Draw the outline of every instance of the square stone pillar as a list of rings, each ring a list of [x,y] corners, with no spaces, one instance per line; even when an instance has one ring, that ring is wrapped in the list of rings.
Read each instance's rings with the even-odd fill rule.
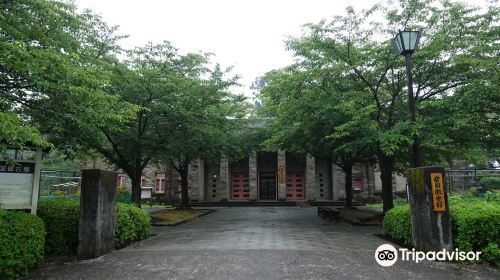
[[[338,201],[346,200],[345,199],[345,175],[341,168],[334,164],[332,164],[332,176],[333,200]]]
[[[249,156],[249,186],[250,190],[249,197],[250,200],[257,200],[257,184],[258,180],[257,161],[257,153],[256,151],[252,151]]]
[[[188,183],[189,189],[188,189],[190,201],[200,201],[203,197],[204,196],[200,196],[200,186],[202,186],[203,182],[203,176],[200,176],[200,172],[201,166],[202,161],[198,159],[191,162],[188,167]]]
[[[227,201],[228,199],[228,195],[230,184],[230,176],[229,161],[227,157],[226,156],[222,156],[220,164],[220,172],[219,191],[218,189],[219,196],[221,201]]]
[[[285,200],[286,198],[286,152],[283,150],[278,150],[277,154],[278,172],[278,199],[281,200]]]
[[[79,259],[90,259],[98,257],[111,252],[114,247],[115,227],[115,197],[117,182],[117,173],[115,172],[92,169],[82,170],[80,202],[80,213],[77,255]]]
[[[306,200],[316,200],[316,172],[315,161],[315,157],[307,153],[306,158],[306,183],[305,188]]]
[[[453,250],[451,227],[451,221],[449,211],[446,187],[444,183],[444,167],[421,167],[419,168],[413,168],[408,170],[409,197],[411,212],[412,228],[413,244],[416,250],[425,251],[439,251],[443,249],[449,250]]]
[[[198,182],[199,196],[198,200],[200,201],[204,201],[205,193],[205,164],[204,160],[201,159],[197,162],[199,162],[198,175]]]

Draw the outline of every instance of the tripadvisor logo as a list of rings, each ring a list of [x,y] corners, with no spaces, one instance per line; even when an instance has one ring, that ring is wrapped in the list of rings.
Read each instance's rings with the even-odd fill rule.
[[[453,252],[445,249],[438,251],[428,251],[430,252],[417,251],[414,249],[410,250],[405,248],[399,248],[399,255],[397,249],[393,245],[387,244],[382,244],[376,249],[375,254],[375,259],[378,264],[382,266],[387,267],[394,265],[397,261],[399,256],[401,259],[401,261],[413,261],[417,263],[424,260],[436,261],[434,260],[443,261],[478,261],[481,254],[481,252],[477,252],[469,251],[471,252],[460,251],[456,248]]]
[[[375,254],[375,259],[378,264],[382,266],[387,267],[391,266],[395,264],[398,258],[398,256],[397,251],[395,247],[389,244],[382,244],[376,249]]]

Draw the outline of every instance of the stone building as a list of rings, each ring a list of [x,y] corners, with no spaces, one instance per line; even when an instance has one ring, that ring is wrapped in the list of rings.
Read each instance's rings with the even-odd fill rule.
[[[279,149],[279,151],[264,151],[252,152],[248,157],[238,160],[223,158],[218,162],[209,162],[201,159],[190,162],[188,175],[189,195],[190,200],[194,202],[251,201],[345,201],[344,174],[341,169],[328,160],[311,156],[299,156]],[[174,201],[180,198],[180,178],[174,169],[163,166],[149,166],[144,170],[141,182],[142,187],[152,187],[156,199],[167,201]],[[353,174],[353,200],[358,201],[376,200],[381,198],[381,188],[380,172],[375,164],[359,164],[354,167]],[[406,179],[402,176],[394,174],[393,179],[393,188],[395,193],[405,194]],[[117,170],[101,162],[84,162],[82,168],[97,168],[111,170]],[[130,188],[131,184],[130,179],[121,172],[118,177],[118,186]]]

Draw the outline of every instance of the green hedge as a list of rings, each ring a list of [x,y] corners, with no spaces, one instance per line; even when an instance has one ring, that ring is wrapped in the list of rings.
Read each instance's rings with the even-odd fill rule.
[[[500,261],[500,250],[497,245],[500,244],[500,203],[489,203],[476,198],[475,200],[455,202],[450,203],[450,211],[452,219],[453,234],[455,247],[463,251],[481,251],[483,259],[490,262]]]
[[[68,200],[54,200],[50,201],[40,201],[38,205],[37,215],[44,221],[47,232],[47,239],[45,245],[45,252],[49,255],[67,255],[76,254],[78,239],[78,234],[79,214],[80,210],[78,201]]]
[[[150,227],[150,215],[146,213],[142,210],[132,205],[120,203],[118,202],[116,210],[115,238],[116,246],[119,248],[123,247],[135,241],[140,240],[145,238],[149,235]]]
[[[496,176],[498,177],[483,177],[479,179],[479,182],[480,186],[484,187],[487,189],[495,189],[499,190],[500,188],[500,177]]]
[[[54,255],[67,255],[76,253],[77,249],[78,237],[79,211],[79,202],[68,200],[54,200],[52,201],[44,201],[39,203],[38,214],[43,220],[47,229],[46,253]],[[115,242],[117,248],[121,248],[134,242],[145,238],[149,235],[150,225],[150,215],[135,206],[126,204],[118,203],[116,207],[115,226]]]
[[[43,221],[38,217],[23,212],[15,211],[6,211],[0,209],[0,278],[14,278],[26,274],[32,268],[36,267],[39,262],[43,259],[45,235],[45,231]]]
[[[411,214],[409,204],[403,205],[397,205],[392,209],[385,214],[383,222],[383,226],[384,232],[392,238],[402,243],[404,246],[411,247],[413,242],[412,237]]]
[[[469,199],[465,200],[459,199],[450,199],[450,211],[452,222],[453,243],[455,248],[464,251],[481,251],[483,260],[490,262],[496,262],[500,261],[500,250],[498,246],[500,243],[500,204],[497,202],[489,202],[479,199]],[[387,212],[384,218],[384,232],[392,238],[399,241],[406,246],[411,247],[412,243],[411,222],[409,205],[399,205]]]

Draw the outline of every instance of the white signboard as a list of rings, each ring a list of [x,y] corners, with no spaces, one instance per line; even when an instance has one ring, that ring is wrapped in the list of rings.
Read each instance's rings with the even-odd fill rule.
[[[141,188],[141,199],[151,199],[152,197],[152,189],[154,188],[148,187],[146,188]]]
[[[7,209],[30,209],[31,207],[34,174],[0,173],[0,202],[2,206]]]
[[[36,153],[36,160],[14,160],[14,164],[4,161],[0,161],[0,206],[5,209],[31,209],[31,213],[36,214],[36,210],[38,199],[40,173],[41,151],[39,148]]]

